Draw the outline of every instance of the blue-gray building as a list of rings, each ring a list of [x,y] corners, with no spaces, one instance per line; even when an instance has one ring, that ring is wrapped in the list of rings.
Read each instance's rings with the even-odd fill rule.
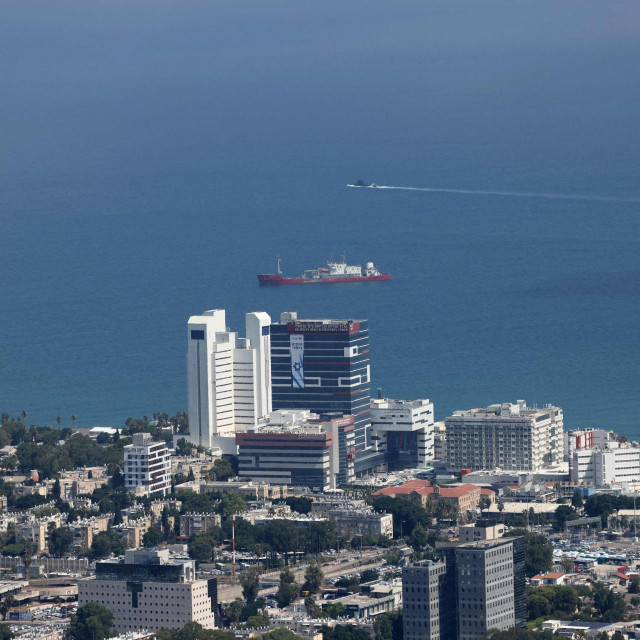
[[[384,454],[375,452],[371,449],[370,370],[370,353],[368,320],[299,319],[294,311],[281,314],[280,322],[271,324],[271,364],[273,409],[308,409],[316,413],[338,412],[354,416],[355,436],[355,473],[361,472],[384,462]]]

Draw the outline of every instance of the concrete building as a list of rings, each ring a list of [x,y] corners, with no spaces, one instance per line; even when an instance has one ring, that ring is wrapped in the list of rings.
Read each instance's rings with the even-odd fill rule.
[[[248,432],[235,434],[238,451],[239,476],[263,482],[309,487],[317,492],[336,488],[338,484],[353,481],[354,418],[337,413],[318,415],[303,410],[293,411],[273,411],[269,418]]]
[[[205,534],[214,528],[221,526],[221,516],[217,514],[205,513],[198,514],[196,513],[180,514],[180,537],[200,536]]]
[[[323,602],[322,608],[326,609],[333,604],[342,603],[345,608],[344,615],[355,620],[370,620],[385,613],[391,612],[402,605],[402,593],[400,581],[384,582],[380,581],[362,585],[361,592],[336,599]]]
[[[224,310],[208,310],[199,316],[192,316],[188,323],[188,405],[190,424],[190,432],[186,437],[191,443],[208,448],[220,447],[224,453],[235,454],[234,435],[256,425],[259,419],[269,414],[271,410],[271,368],[270,317],[264,312],[247,313],[245,317],[246,339],[227,329]]]
[[[585,428],[583,429],[575,429],[564,433],[564,447],[565,459],[569,464],[569,473],[570,477],[574,475],[574,453],[577,451],[607,448],[609,444],[617,442],[616,434],[612,431],[592,428]]]
[[[459,542],[463,543],[490,540],[495,540],[504,536],[505,530],[505,525],[494,520],[486,520],[484,521],[479,521],[474,524],[459,526],[458,531]]]
[[[489,540],[460,545],[455,549],[456,565],[458,621],[458,640],[476,640],[490,629],[503,630],[526,623],[526,605],[524,597],[524,545],[522,549],[521,560],[515,556],[514,541],[524,539],[503,539],[499,540]],[[519,610],[520,603],[525,607],[524,613]],[[522,602],[518,603],[518,594]]]
[[[446,426],[444,421],[440,421],[435,423],[434,424],[434,461],[446,461]]]
[[[281,313],[280,322],[271,324],[271,356],[273,383],[273,409],[308,409],[317,413],[337,412],[354,416],[356,457],[355,464],[356,474],[385,463],[385,456],[373,446],[371,428],[370,387],[371,377],[368,320],[299,319],[296,312]]]
[[[427,399],[411,400],[394,400],[380,397],[371,400],[371,424],[373,445],[377,450],[386,454],[387,467],[391,470],[406,468],[423,468],[435,459],[434,446],[434,410],[433,403]]]
[[[445,561],[437,562],[425,560],[403,568],[402,573],[403,599],[403,640],[456,640],[457,628],[455,606],[455,581],[451,573],[447,571],[447,565]]]
[[[124,447],[124,467],[125,485],[130,491],[137,492],[150,496],[164,496],[169,493],[171,486],[171,464],[169,452],[165,441],[153,441],[149,433],[135,433],[133,437],[133,443]]]
[[[113,613],[113,626],[118,633],[145,629],[155,631],[161,628],[179,629],[189,622],[197,622],[207,629],[215,628],[215,611],[217,603],[217,585],[215,580],[197,580],[194,560],[171,558],[168,550],[158,551],[127,551],[124,560],[96,562],[96,578],[78,581],[78,606],[97,601]]]
[[[560,408],[549,405],[541,409],[527,406],[525,400],[518,400],[517,404],[497,404],[486,407],[456,412],[445,420],[446,432],[447,468],[457,471],[468,468],[473,470],[484,469],[535,470],[561,463],[563,459],[563,414]]]
[[[375,512],[371,509],[346,509],[341,509],[329,510],[328,515],[329,519],[336,524],[336,533],[338,537],[343,537],[349,540],[359,536],[374,538],[384,537],[393,538],[393,518],[392,514]]]
[[[592,484],[596,487],[605,487],[617,484],[640,483],[640,447],[628,446],[622,446],[616,441],[609,441],[606,445],[600,448],[586,449],[574,449],[570,466],[570,481],[574,483]]]
[[[46,550],[48,546],[48,538],[50,525],[54,528],[60,527],[62,523],[61,514],[59,513],[47,517],[34,519],[16,525],[15,532],[16,542],[24,541],[33,543],[35,549],[35,553],[40,553]]]

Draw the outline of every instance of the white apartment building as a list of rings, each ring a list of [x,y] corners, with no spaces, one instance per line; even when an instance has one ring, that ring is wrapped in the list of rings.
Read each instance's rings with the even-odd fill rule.
[[[563,409],[549,405],[542,408],[528,407],[525,400],[518,400],[516,404],[506,403],[463,411],[457,411],[445,420],[446,430],[446,459],[448,469],[458,471],[464,468],[478,469],[537,470],[563,462]]]
[[[589,449],[574,449],[570,464],[570,478],[572,482],[590,484],[600,487],[610,486],[616,484],[623,484],[640,482],[640,448],[631,446],[621,446],[617,441],[611,441],[602,447]]]
[[[78,585],[78,606],[97,601],[112,612],[114,629],[120,633],[141,630],[156,631],[161,628],[179,629],[189,622],[197,622],[207,629],[215,629],[215,609],[217,598],[215,580],[196,580],[194,560],[171,558],[168,550],[156,551],[126,551],[124,560],[96,562],[96,579],[79,580]]]
[[[269,414],[272,407],[272,393],[270,359],[270,316],[263,312],[247,313],[245,317],[246,338],[240,338],[237,333],[229,331],[226,326],[225,310],[208,310],[199,316],[192,316],[188,322],[188,404],[190,430],[186,440],[209,449],[219,445],[224,453],[235,453],[235,432],[243,432],[256,425],[259,419]]]
[[[395,400],[379,397],[371,400],[371,416],[372,440],[378,451],[386,452],[388,468],[406,468],[425,467],[428,461],[433,461],[435,457],[434,446],[434,405],[429,399],[407,400]]]
[[[165,441],[153,441],[150,433],[135,433],[133,437],[133,443],[124,447],[124,467],[125,485],[130,491],[143,493],[150,496],[165,496],[170,492],[171,484],[171,464],[169,452]]]
[[[613,431],[590,428],[584,428],[582,429],[575,429],[564,433],[564,447],[565,459],[569,464],[569,470],[570,476],[572,476],[574,459],[574,452],[577,450],[591,450],[606,447],[609,443],[617,441],[616,435]]]

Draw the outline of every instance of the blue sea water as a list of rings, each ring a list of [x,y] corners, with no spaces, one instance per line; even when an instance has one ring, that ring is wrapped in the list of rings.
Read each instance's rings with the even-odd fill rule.
[[[186,410],[186,320],[207,308],[227,308],[229,326],[241,330],[246,310],[297,311],[303,316],[369,317],[373,384],[394,398],[430,397],[440,419],[454,410],[523,398],[563,406],[567,426],[605,426],[639,439],[640,337],[640,203],[519,197],[465,193],[348,189],[344,184],[360,179],[386,185],[639,198],[639,4],[631,1],[467,0],[368,2],[139,0],[62,2],[5,2],[0,27],[0,65],[3,81],[0,128],[0,410],[14,414],[25,409],[31,422],[53,424],[76,413],[79,426],[121,424],[127,416]],[[255,274],[274,268],[277,254],[290,275],[344,253],[354,263],[371,259],[393,279],[386,283],[260,289]]]

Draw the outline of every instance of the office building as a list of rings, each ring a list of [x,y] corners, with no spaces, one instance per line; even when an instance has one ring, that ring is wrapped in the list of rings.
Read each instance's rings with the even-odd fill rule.
[[[403,568],[402,573],[403,601],[403,640],[456,640],[455,581],[451,573],[447,571],[447,564],[443,561],[437,562],[425,560]]]
[[[517,404],[498,404],[466,411],[457,411],[445,420],[446,436],[447,468],[456,471],[467,468],[474,470],[485,469],[525,470],[530,471],[552,466],[563,461],[563,413],[560,408],[549,405],[541,409],[527,406],[525,400],[518,400]]]
[[[215,629],[215,612],[217,605],[217,580],[197,580],[195,572],[195,560],[171,558],[168,550],[156,551],[142,551],[126,551],[124,560],[96,562],[96,579],[79,580],[78,585],[78,606],[97,601],[113,613],[113,627],[117,632],[122,633],[144,629],[152,632],[162,628],[180,629],[189,622],[196,622],[208,629]]]
[[[626,484],[640,482],[640,448],[636,446],[622,446],[616,441],[610,441],[605,446],[591,449],[574,449],[570,463],[570,482],[594,485],[596,488],[609,487],[616,484]]]
[[[477,640],[490,629],[504,630],[509,628],[526,626],[525,569],[524,555],[525,537],[512,538],[488,539],[467,543],[438,543],[437,547],[443,556],[440,562],[424,561],[403,569],[403,609],[404,639],[409,640]]]
[[[570,477],[573,477],[579,472],[573,468],[575,459],[574,454],[577,451],[600,449],[607,449],[611,443],[616,443],[618,439],[613,431],[590,428],[577,429],[564,432],[564,448],[565,458],[569,464],[569,471]]]
[[[256,425],[260,418],[269,414],[271,410],[270,331],[270,317],[264,312],[248,313],[245,318],[246,338],[242,338],[227,329],[224,310],[209,310],[198,316],[192,316],[188,323],[188,403],[190,430],[187,439],[194,444],[207,448],[220,447],[223,453],[235,453],[234,442],[235,434]]]
[[[338,413],[317,415],[305,410],[274,411],[256,427],[245,433],[235,434],[238,448],[238,475],[255,481],[307,487],[315,491],[324,491],[352,481],[354,477],[353,465],[354,449],[354,416],[344,416]]]
[[[131,491],[152,497],[164,496],[169,493],[171,486],[171,464],[169,452],[165,441],[153,441],[150,433],[135,433],[133,437],[133,443],[124,447],[124,466],[125,486]]]
[[[389,470],[408,468],[423,468],[434,459],[434,412],[433,403],[426,399],[408,401],[402,400],[395,400],[379,397],[371,400],[371,418],[372,440],[377,450],[385,453]]]
[[[280,322],[271,324],[271,354],[273,385],[273,409],[307,409],[317,413],[337,412],[354,416],[356,457],[354,470],[358,473],[384,463],[384,454],[375,451],[371,436],[370,384],[371,378],[368,320],[299,319],[294,311],[281,314]]]
[[[516,626],[515,574],[514,543],[510,540],[499,539],[482,541],[460,545],[455,549],[456,565],[458,623],[458,640],[476,640],[490,629],[504,630]]]

